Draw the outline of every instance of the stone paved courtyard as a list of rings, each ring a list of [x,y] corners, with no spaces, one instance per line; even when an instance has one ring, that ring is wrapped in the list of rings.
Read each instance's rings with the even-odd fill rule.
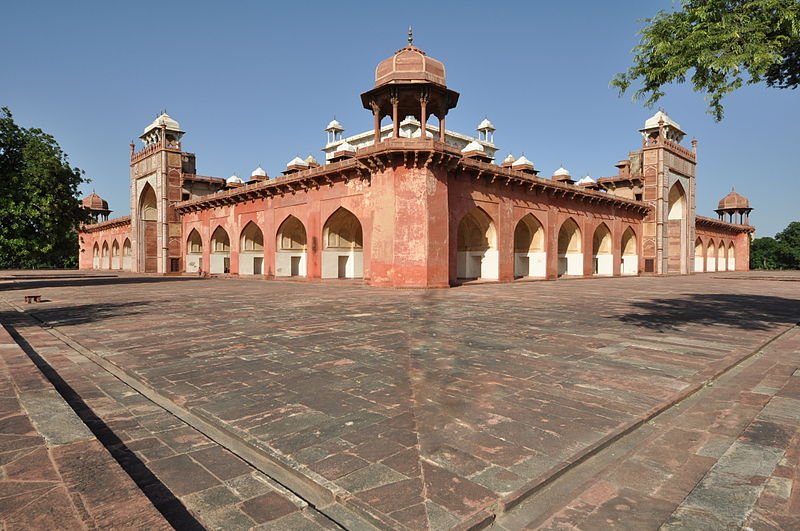
[[[70,383],[102,420],[203,526],[225,528],[373,527],[423,529],[493,525],[506,528],[537,527],[597,529],[614,521],[617,528],[694,528],[714,515],[702,486],[714,491],[737,463],[754,459],[771,463],[747,475],[749,507],[761,507],[761,521],[799,522],[800,494],[796,488],[800,378],[791,376],[800,365],[800,273],[770,274],[754,272],[651,278],[621,278],[469,285],[442,291],[381,290],[347,282],[314,283],[122,276],[67,278],[0,277],[0,319]],[[258,476],[263,486],[251,496],[238,492],[231,480]],[[21,299],[27,294],[40,293],[46,302],[27,306]],[[168,424],[168,429],[148,429],[148,414]],[[742,525],[749,514],[731,515],[724,523]],[[751,448],[754,436],[767,447]]]

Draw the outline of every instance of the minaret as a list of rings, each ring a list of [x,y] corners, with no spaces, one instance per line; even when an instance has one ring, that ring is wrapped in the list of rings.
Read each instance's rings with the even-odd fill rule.
[[[659,110],[655,115],[648,119],[640,130],[643,139],[640,160],[643,185],[643,200],[651,205],[651,211],[645,219],[643,225],[642,251],[645,273],[665,274],[670,273],[687,273],[693,270],[694,252],[692,243],[695,239],[695,200],[696,144],[690,149],[680,144],[685,135],[679,124],[670,118],[663,110]]]
[[[140,136],[143,146],[140,151],[131,150],[131,222],[132,268],[133,272],[164,273],[183,271],[181,262],[182,226],[174,207],[182,198],[182,161],[181,140],[184,133],[177,122],[163,110]]]

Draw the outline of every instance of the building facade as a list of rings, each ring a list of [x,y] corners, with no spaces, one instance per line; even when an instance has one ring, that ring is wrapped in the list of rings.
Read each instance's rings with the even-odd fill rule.
[[[617,176],[575,182],[564,167],[545,179],[526,156],[495,162],[494,126],[486,119],[479,125],[477,139],[445,129],[446,115],[457,105],[459,94],[446,86],[445,66],[410,43],[377,66],[374,87],[361,95],[362,105],[373,114],[373,130],[348,137],[336,119],[327,126],[324,165],[312,157],[292,159],[280,177],[270,178],[258,167],[247,182],[235,176],[227,179],[197,175],[195,154],[182,151],[183,130],[164,112],[141,134],[142,148],[130,147],[131,216],[84,226],[80,234],[80,268],[85,269],[119,269],[147,273],[217,274],[318,279],[361,278],[373,286],[432,288],[450,286],[474,279],[509,281],[516,279],[653,274],[685,274],[708,271],[748,270],[751,227],[744,216],[714,219],[697,216],[695,204],[697,145],[683,146],[684,131],[661,110],[643,124],[641,147],[617,164]],[[738,195],[719,203],[749,214],[747,200]],[[380,124],[387,116],[392,121],[387,127]]]

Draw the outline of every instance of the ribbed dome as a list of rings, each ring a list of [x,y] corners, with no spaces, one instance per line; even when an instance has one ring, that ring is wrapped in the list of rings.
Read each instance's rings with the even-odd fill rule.
[[[82,199],[82,206],[88,209],[95,210],[108,210],[108,202],[104,200],[93,191],[90,195]]]
[[[398,83],[432,83],[445,87],[446,83],[445,67],[443,63],[426,55],[423,51],[409,43],[409,45],[397,51],[393,56],[386,59],[377,65],[375,76],[375,86]]]
[[[718,209],[744,209],[749,208],[749,200],[733,190],[728,194],[719,202]]]
[[[236,175],[233,175],[226,179],[226,183],[229,184],[244,184],[244,182],[241,178]]]
[[[492,123],[488,118],[484,118],[480,123],[476,129],[476,130],[480,131],[486,129],[492,130],[492,131],[496,130]]]
[[[327,126],[324,131],[344,131],[344,129],[340,122],[334,118]]]
[[[528,167],[533,168],[534,166],[532,162],[523,155],[513,163],[512,167],[516,169],[522,167]]]
[[[265,170],[260,166],[259,166],[251,172],[251,177],[263,177],[267,176],[267,174]]]

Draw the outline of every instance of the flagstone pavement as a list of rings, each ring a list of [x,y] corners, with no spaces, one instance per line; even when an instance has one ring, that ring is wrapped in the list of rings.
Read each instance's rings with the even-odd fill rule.
[[[800,274],[751,272],[662,277],[619,278],[470,285],[448,290],[427,291],[374,289],[352,282],[295,282],[118,275],[73,277],[0,277],[0,319],[39,367],[46,366],[90,409],[116,442],[105,445],[138,462],[133,480],[159,509],[154,483],[173,504],[152,517],[210,528],[464,528],[491,525],[503,528],[691,528],[749,524],[755,529],[796,524],[800,502],[797,466],[800,347]],[[43,303],[25,305],[23,295],[42,294]],[[726,503],[753,509],[725,511]],[[169,520],[183,510],[188,520]],[[141,473],[153,478],[142,486]]]

